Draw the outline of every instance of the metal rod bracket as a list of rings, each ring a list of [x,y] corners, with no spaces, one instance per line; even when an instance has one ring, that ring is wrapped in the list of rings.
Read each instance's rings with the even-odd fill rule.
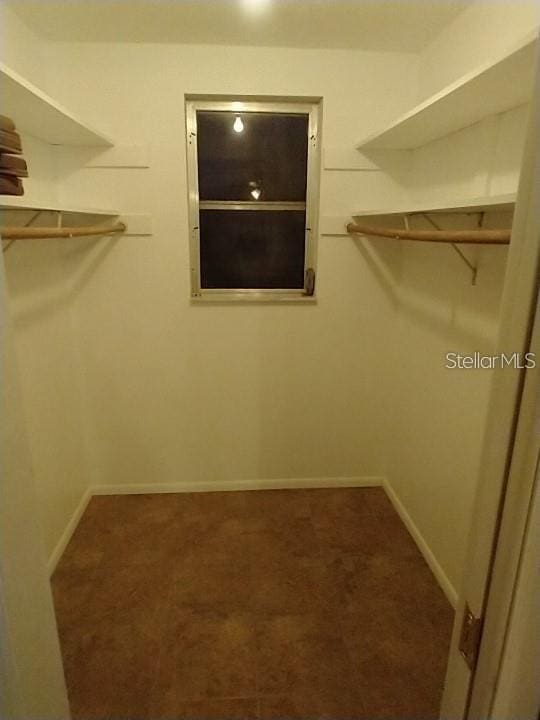
[[[476,285],[478,271],[478,267],[470,261],[456,243],[451,243],[451,246],[471,272],[471,282],[472,286]],[[441,230],[441,227],[426,213],[420,213],[436,230]],[[482,211],[479,223],[479,227],[481,227],[483,222],[484,213]]]

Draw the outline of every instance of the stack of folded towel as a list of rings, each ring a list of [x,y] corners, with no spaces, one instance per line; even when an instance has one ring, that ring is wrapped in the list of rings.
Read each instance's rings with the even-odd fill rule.
[[[22,148],[20,136],[16,131],[15,125],[11,119],[4,116],[0,115],[0,195],[24,195],[24,190],[21,178],[28,176],[27,164],[21,156],[22,152]]]

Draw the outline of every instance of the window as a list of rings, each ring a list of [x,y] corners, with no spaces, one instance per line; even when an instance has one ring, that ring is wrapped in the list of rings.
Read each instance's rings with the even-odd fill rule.
[[[187,126],[191,256],[191,289],[193,298],[261,300],[296,299],[313,295],[315,278],[316,230],[319,166],[318,149],[318,103],[290,103],[189,100],[187,104]]]

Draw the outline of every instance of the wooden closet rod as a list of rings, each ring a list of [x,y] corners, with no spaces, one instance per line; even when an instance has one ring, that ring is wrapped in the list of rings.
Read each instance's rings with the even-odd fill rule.
[[[398,239],[457,244],[461,243],[476,244],[509,244],[511,232],[510,230],[490,230],[486,229],[470,230],[412,230],[382,227],[374,227],[350,222],[347,226],[347,232],[351,234],[358,234],[370,236],[378,236]]]
[[[90,226],[66,227],[0,227],[0,234],[3,239],[39,239],[80,237],[109,235],[123,233],[127,228],[124,223],[119,222],[111,226],[98,225]]]

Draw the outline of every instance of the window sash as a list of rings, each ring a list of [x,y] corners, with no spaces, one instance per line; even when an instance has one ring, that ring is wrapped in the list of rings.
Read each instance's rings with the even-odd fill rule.
[[[199,210],[221,210],[225,211],[230,210],[270,211],[297,211],[306,209],[306,202],[286,202],[272,201],[268,202],[262,201],[199,201]]]
[[[190,238],[191,299],[226,300],[306,300],[313,301],[314,296],[306,296],[305,289],[242,289],[201,289],[200,258],[200,229],[199,210],[258,210],[293,211],[304,210],[306,214],[306,224],[304,270],[316,268],[317,206],[319,187],[320,159],[319,120],[319,100],[309,99],[304,102],[238,101],[220,99],[212,100],[186,97],[186,116]],[[200,201],[198,190],[197,131],[197,114],[198,110],[236,112],[240,114],[265,112],[270,113],[308,115],[307,189],[305,202],[217,201]]]
[[[224,212],[212,210],[200,212],[201,226],[201,274],[202,290],[215,289],[268,289],[281,290],[285,288],[302,292],[305,284],[305,211],[287,212]]]

